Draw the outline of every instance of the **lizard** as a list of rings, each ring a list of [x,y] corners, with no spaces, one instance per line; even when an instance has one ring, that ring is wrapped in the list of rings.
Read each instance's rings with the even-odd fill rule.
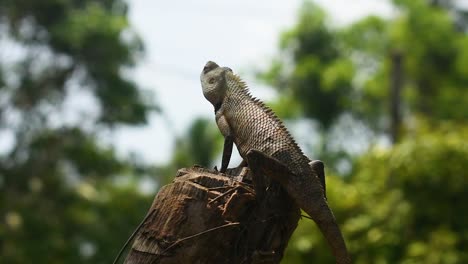
[[[284,125],[274,112],[261,101],[251,95],[246,83],[228,67],[221,67],[214,62],[208,61],[204,67],[200,75],[203,96],[214,106],[216,123],[221,133],[224,137],[224,147],[220,172],[225,172],[229,164],[233,145],[235,144],[241,157],[247,163],[254,173],[264,173],[280,183],[289,195],[296,203],[301,208],[313,219],[326,239],[337,264],[346,264],[351,263],[351,258],[347,250],[344,239],[332,211],[328,205],[325,195],[325,188],[323,175],[318,172],[321,168],[323,173],[323,164],[311,162],[304,154]]]

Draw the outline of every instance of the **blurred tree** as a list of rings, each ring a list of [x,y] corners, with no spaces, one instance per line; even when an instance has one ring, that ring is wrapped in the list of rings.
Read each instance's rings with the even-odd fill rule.
[[[289,98],[290,102],[297,101],[302,107],[304,115],[318,120],[327,129],[337,116],[345,110],[348,102],[350,81],[353,75],[353,68],[350,60],[345,58],[340,51],[336,34],[326,26],[325,13],[317,6],[309,2],[305,2],[301,9],[297,25],[291,30],[284,33],[281,39],[281,56],[274,61],[269,71],[263,73],[262,77],[272,84],[282,92],[282,97]],[[283,116],[292,116],[290,111],[283,114]]]
[[[468,120],[468,114],[463,107],[468,104],[466,69],[467,37],[465,32],[457,30],[455,17],[441,4],[434,4],[421,0],[414,1],[396,0],[395,4],[399,11],[395,17],[389,20],[373,16],[364,19],[342,30],[333,29],[328,26],[323,11],[317,6],[309,2],[305,3],[300,12],[298,22],[293,29],[284,33],[281,43],[281,53],[273,62],[269,70],[262,74],[262,78],[281,91],[282,96],[293,98],[281,101],[299,104],[305,117],[316,119],[326,129],[338,123],[343,115],[350,114],[355,119],[363,122],[378,134],[391,132],[392,137],[396,139],[404,123],[419,115],[427,116],[431,120]],[[279,113],[284,116],[291,117],[291,113]],[[451,10],[456,9],[456,5],[450,5]]]
[[[132,81],[125,77],[143,50],[142,43],[128,25],[126,4],[119,0],[77,1],[45,0],[41,1],[27,0],[2,0],[0,5],[0,131],[7,146],[0,154],[0,263],[107,263],[114,257],[122,243],[144,214],[151,199],[138,192],[137,176],[143,174],[145,168],[134,161],[117,157],[112,148],[102,143],[98,135],[100,131],[111,129],[118,125],[137,125],[145,123],[150,112],[157,109],[151,98]]]
[[[260,77],[281,92],[280,102],[272,104],[279,116],[287,118],[296,118],[300,116],[314,119],[319,124],[317,133],[321,135],[318,147],[314,150],[315,158],[325,159],[334,167],[348,157],[348,153],[332,145],[327,134],[335,128],[336,121],[350,108],[355,96],[351,88],[355,70],[351,58],[346,56],[341,47],[339,35],[329,27],[325,12],[318,6],[311,2],[306,1],[300,10],[297,24],[291,30],[285,31],[280,40],[280,55],[274,59],[270,68],[265,72],[261,73]]]
[[[467,247],[468,241],[468,213],[464,210],[468,195],[467,185],[468,179],[464,166],[468,161],[467,127],[461,129],[451,124],[446,124],[435,130],[428,125],[421,126],[417,138],[411,137],[404,138],[391,149],[374,148],[359,159],[350,178],[344,179],[335,175],[327,175],[327,196],[348,242],[355,263],[466,263],[468,259]],[[312,260],[322,263],[332,263],[333,259],[321,234],[312,222],[303,220],[294,234],[285,256],[284,263],[308,263]]]
[[[345,157],[353,164],[349,173],[339,175],[332,169],[327,172],[328,199],[343,230],[356,263],[464,263],[468,261],[466,215],[462,207],[468,200],[466,187],[468,176],[462,167],[467,163],[468,77],[468,36],[459,14],[467,12],[452,1],[394,0],[395,12],[391,18],[370,16],[342,29],[329,27],[323,11],[314,4],[306,2],[300,11],[298,23],[283,35],[280,54],[274,59],[270,68],[260,76],[281,92],[281,99],[276,102],[281,116],[291,118],[311,118],[321,124],[325,144],[320,157],[329,166],[337,166],[336,160]],[[333,262],[322,236],[311,221],[302,221],[289,245],[284,263],[308,263],[312,260],[321,263]],[[362,145],[382,135],[391,139],[392,144],[384,148],[371,144],[360,153],[348,151],[356,144]],[[354,127],[364,126],[371,131],[363,140],[350,135]],[[336,145],[341,140],[343,153],[330,153],[338,150],[326,146]],[[351,126],[343,126],[345,121]]]
[[[468,94],[465,88],[468,84],[467,75],[460,73],[461,68],[467,70],[460,60],[462,56],[468,52],[467,34],[456,30],[453,16],[445,9],[428,5],[423,0],[417,1],[396,1],[403,12],[400,18],[396,21],[397,25],[393,28],[391,33],[394,45],[405,54],[406,87],[408,95],[406,96],[409,108],[415,113],[426,116],[432,120],[451,120],[462,121],[468,119],[468,113],[460,106],[468,104]],[[430,33],[426,30],[430,29]]]

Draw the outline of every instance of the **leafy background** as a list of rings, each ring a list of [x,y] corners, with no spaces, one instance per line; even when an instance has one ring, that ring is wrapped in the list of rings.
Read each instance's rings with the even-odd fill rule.
[[[326,12],[314,2],[304,2],[297,14],[296,23],[281,35],[277,53],[266,66],[252,65],[250,72],[280,95],[268,102],[297,135],[304,124],[311,128],[314,139],[303,143],[304,150],[313,158],[324,160],[327,165],[328,198],[345,236],[355,263],[468,263],[468,214],[465,209],[468,201],[468,142],[468,13],[454,1],[393,0],[394,13],[391,17],[367,16],[349,25],[337,26]],[[9,141],[12,147],[0,153],[0,263],[109,263],[145,213],[156,191],[148,186],[160,186],[170,181],[178,168],[196,164],[212,166],[219,162],[222,139],[211,119],[195,118],[187,130],[174,138],[174,153],[168,153],[168,162],[164,164],[147,163],[136,155],[119,155],[114,144],[104,138],[121,126],[138,127],[147,123],[151,115],[164,115],[164,109],[151,91],[137,85],[128,72],[145,56],[144,43],[128,22],[128,3],[118,0],[78,1],[51,0],[32,1],[3,0],[0,4],[0,53],[4,59],[0,62],[0,129],[13,135],[8,139],[2,135],[1,141]],[[287,248],[284,263],[333,263],[332,258],[322,236],[312,221],[302,220]],[[16,54],[12,60],[4,54]]]

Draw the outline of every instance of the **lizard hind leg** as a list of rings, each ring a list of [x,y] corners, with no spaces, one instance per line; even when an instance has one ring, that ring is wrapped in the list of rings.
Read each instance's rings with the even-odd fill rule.
[[[256,174],[268,175],[270,177],[281,183],[283,186],[293,173],[289,169],[285,164],[273,157],[267,155],[257,150],[250,150],[247,154],[246,160],[249,165],[250,169]],[[314,160],[309,163],[310,168],[314,171],[320,182],[326,199],[326,189],[325,180],[324,163],[319,160]]]
[[[324,164],[322,161],[318,160],[314,160],[308,163],[311,168],[315,173],[319,179],[322,186],[325,198],[326,198],[326,186],[325,177]]]
[[[246,160],[249,167],[253,174],[252,181],[253,179],[254,186],[256,193],[261,200],[266,194],[266,190],[270,184],[269,185],[270,178],[280,183],[281,186],[286,186],[287,182],[287,175],[291,174],[290,170],[281,162],[276,159],[261,152],[257,150],[250,150],[247,154],[244,160]]]
[[[283,163],[275,158],[268,155],[260,151],[256,150],[251,150],[247,153],[246,158],[247,162],[254,175],[265,175],[272,178],[277,181],[284,186],[287,182],[288,178],[287,175],[291,175],[293,173]]]

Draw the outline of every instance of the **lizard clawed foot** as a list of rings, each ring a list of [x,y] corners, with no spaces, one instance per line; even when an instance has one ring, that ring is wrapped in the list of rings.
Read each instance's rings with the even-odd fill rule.
[[[213,166],[215,167],[213,169],[217,172],[222,173],[226,173],[227,169],[228,168],[223,168],[222,166],[222,168],[218,170],[217,166]]]

